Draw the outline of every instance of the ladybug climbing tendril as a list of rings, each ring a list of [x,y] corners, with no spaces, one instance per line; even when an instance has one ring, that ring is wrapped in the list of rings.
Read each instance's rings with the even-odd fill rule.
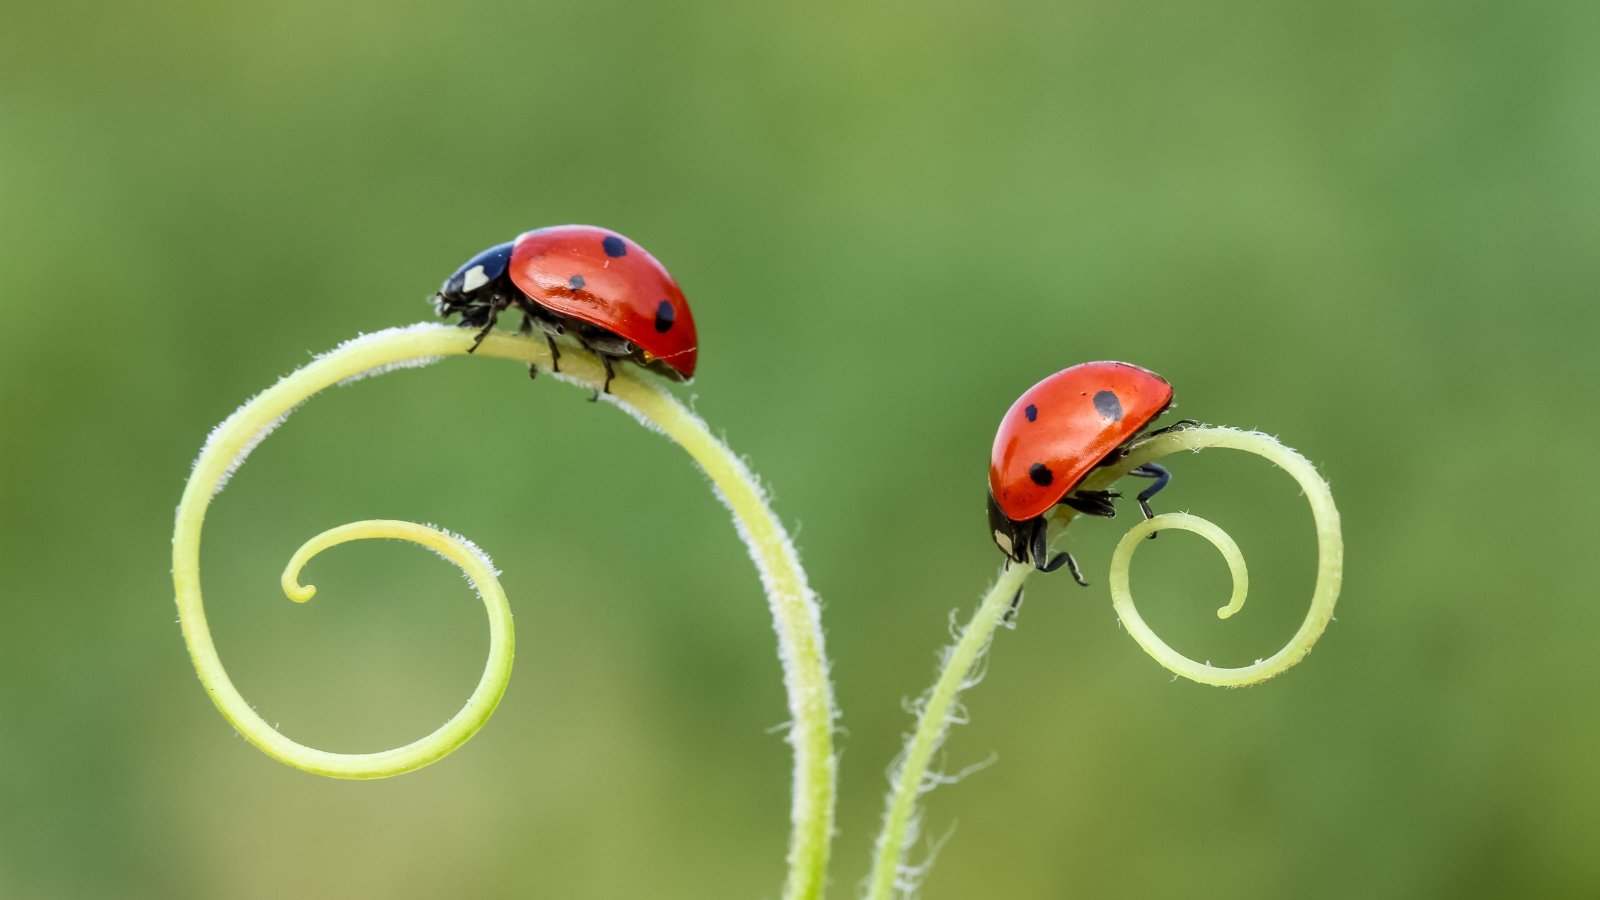
[[[1003,417],[994,442],[989,475],[988,513],[991,536],[1008,558],[1050,573],[1065,564],[1078,584],[1088,586],[1071,554],[1064,552],[1048,556],[1048,512],[1060,503],[1087,515],[1111,517],[1117,513],[1112,501],[1122,495],[1112,490],[1085,490],[1078,487],[1092,470],[1121,460],[1133,439],[1196,423],[1189,419],[1147,434],[1142,431],[1172,404],[1172,385],[1153,372],[1125,362],[1100,361],[1078,364],[1047,377],[1022,394]],[[1145,519],[1154,516],[1148,501],[1170,482],[1170,473],[1160,465],[1146,462],[1128,473],[1155,481],[1136,496]]]
[[[998,629],[1013,627],[1027,580],[1036,572],[1067,566],[1079,577],[1075,562],[1065,553],[1051,557],[1048,528],[1079,513],[1110,516],[1119,494],[1110,488],[1124,475],[1140,475],[1154,482],[1137,496],[1144,518],[1122,536],[1112,554],[1108,571],[1110,601],[1125,632],[1168,671],[1198,683],[1231,688],[1256,684],[1281,674],[1306,657],[1332,620],[1342,581],[1343,545],[1339,514],[1328,484],[1308,459],[1266,434],[1184,420],[1163,428],[1145,431],[1172,403],[1172,386],[1153,372],[1121,362],[1091,362],[1065,369],[1042,380],[1017,399],[1002,420],[993,446],[988,497],[989,532],[1008,560],[964,626],[952,624],[953,642],[940,653],[941,669],[933,685],[911,707],[917,720],[894,766],[864,900],[890,900],[915,887],[924,868],[905,862],[917,841],[918,805],[931,786],[949,782],[932,768],[954,724],[967,721],[963,692],[979,682]],[[1221,528],[1202,517],[1181,511],[1152,515],[1150,500],[1171,478],[1155,461],[1172,453],[1227,448],[1261,457],[1291,477],[1310,507],[1317,541],[1316,579],[1309,608],[1294,635],[1275,653],[1232,667],[1189,658],[1161,639],[1137,611],[1129,584],[1133,552],[1159,531],[1191,532],[1209,543],[1221,554],[1233,582],[1229,601],[1216,612],[1224,620],[1243,610],[1250,580],[1241,547]]]
[[[560,371],[560,351],[555,338],[565,334],[596,355],[606,371],[603,390],[609,394],[614,360],[626,360],[676,381],[691,381],[697,361],[697,334],[685,296],[665,267],[635,242],[612,231],[588,225],[562,225],[526,232],[512,241],[489,248],[468,260],[445,281],[432,300],[440,316],[460,315],[459,325],[478,329],[473,352],[494,327],[500,314],[514,308],[522,314],[521,333],[532,334],[536,328],[544,334],[551,353],[553,370]]]

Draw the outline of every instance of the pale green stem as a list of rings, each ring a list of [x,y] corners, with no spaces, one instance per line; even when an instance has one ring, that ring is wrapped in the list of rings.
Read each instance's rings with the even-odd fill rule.
[[[917,725],[890,776],[893,787],[875,849],[874,865],[868,881],[867,897],[911,896],[917,886],[916,874],[903,866],[904,855],[919,833],[915,822],[917,798],[939,782],[927,779],[932,758],[944,741],[953,722],[952,711],[961,692],[973,683],[973,676],[1011,602],[1034,569],[1030,566],[1013,565],[1007,568],[986,595],[954,644],[945,650],[939,679],[919,702],[920,712]]]
[[[308,600],[315,589],[298,585],[298,570],[317,552],[345,541],[370,537],[402,538],[433,548],[466,571],[490,610],[490,654],[482,680],[465,707],[436,732],[403,747],[372,753],[339,754],[306,747],[281,734],[248,706],[226,674],[207,627],[199,586],[200,532],[210,501],[253,447],[299,404],[329,386],[402,367],[424,365],[445,356],[467,354],[473,333],[448,325],[421,325],[384,331],[352,340],[284,378],[240,408],[213,431],[197,461],[177,512],[173,551],[174,581],[182,630],[200,679],[224,717],[248,740],[274,758],[310,772],[342,778],[377,778],[399,774],[434,762],[468,739],[489,718],[509,678],[513,644],[510,614],[488,558],[469,543],[439,530],[392,520],[360,522],[329,530],[298,550],[284,575],[284,590],[293,600]],[[822,896],[832,828],[835,770],[831,731],[835,714],[824,649],[819,609],[786,533],[767,506],[763,492],[743,463],[653,377],[619,370],[606,399],[677,442],[702,467],[733,514],[736,526],[761,574],[777,634],[791,718],[789,738],[795,753],[789,871],[784,896],[790,900],[813,900]],[[545,342],[493,332],[475,353],[549,368],[550,358]],[[560,379],[598,388],[604,376],[598,361],[575,348],[565,348]]]
[[[1222,553],[1234,578],[1232,597],[1218,614],[1226,619],[1243,606],[1248,584],[1242,553],[1227,534],[1208,521],[1188,514],[1166,514],[1140,523],[1126,533],[1114,553],[1110,576],[1114,605],[1126,628],[1148,652],[1171,671],[1203,683],[1226,686],[1255,684],[1282,673],[1308,654],[1332,617],[1342,575],[1342,543],[1338,514],[1328,486],[1306,459],[1268,436],[1229,428],[1199,427],[1169,432],[1135,444],[1124,459],[1089,476],[1082,486],[1090,490],[1107,488],[1134,467],[1178,451],[1225,447],[1257,453],[1290,473],[1299,484],[1311,507],[1318,539],[1318,574],[1308,615],[1288,645],[1269,658],[1241,668],[1217,668],[1182,657],[1152,633],[1135,611],[1127,585],[1132,553],[1146,535],[1160,529],[1192,530],[1208,540]],[[1031,566],[1011,566],[991,589],[952,647],[947,649],[939,678],[922,700],[916,726],[892,775],[883,825],[875,847],[874,865],[863,890],[867,900],[914,896],[920,872],[906,868],[905,857],[916,837],[916,800],[940,781],[929,777],[930,760],[947,735],[959,694],[974,682],[974,672],[1013,598],[1034,570]],[[1057,539],[1077,514],[1068,507],[1058,507],[1052,518]]]

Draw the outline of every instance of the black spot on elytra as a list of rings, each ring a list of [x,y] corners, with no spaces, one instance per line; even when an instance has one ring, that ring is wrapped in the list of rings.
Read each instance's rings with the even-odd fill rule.
[[[585,279],[580,275],[574,274],[568,279],[567,286],[571,291],[578,291],[583,289],[585,284]]]
[[[608,257],[615,258],[621,257],[625,255],[627,251],[626,245],[623,239],[615,235],[609,235],[603,238],[602,244],[604,251]]]
[[[1032,481],[1041,486],[1049,486],[1053,481],[1053,473],[1047,466],[1042,463],[1033,463],[1029,469],[1029,475]]]
[[[1093,402],[1100,415],[1113,422],[1119,421],[1123,416],[1123,410],[1118,397],[1110,390],[1101,390],[1094,395]]]
[[[1036,421],[1038,413],[1036,405],[1030,404],[1025,409],[1025,415],[1028,421],[1032,422]]]
[[[663,299],[658,306],[654,325],[657,333],[665,333],[671,329],[675,320],[675,311],[668,300]]]

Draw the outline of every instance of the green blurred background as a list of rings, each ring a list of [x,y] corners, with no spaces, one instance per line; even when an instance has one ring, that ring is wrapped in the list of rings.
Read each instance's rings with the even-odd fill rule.
[[[787,831],[789,765],[774,644],[756,577],[725,514],[685,455],[611,409],[503,363],[466,360],[397,374],[318,397],[258,451],[212,512],[204,557],[208,608],[225,661],[247,698],[293,737],[336,750],[380,749],[419,736],[454,711],[476,680],[486,643],[481,609],[450,568],[408,546],[354,545],[314,564],[323,596],[301,608],[277,594],[278,567],[321,528],[369,516],[437,522],[475,538],[496,558],[518,613],[520,660],[501,711],[462,751],[421,773],[372,784],[328,781],[279,766],[235,737],[195,681],[174,620],[168,560],[172,509],[208,428],[279,375],[354,334],[428,317],[425,296],[468,255],[537,225],[587,221],[627,232],[668,264],[693,301],[703,348],[696,407],[770,484],[822,597],[845,732],[832,897],[855,896],[906,717],[899,704],[929,683],[951,609],[968,609],[998,567],[981,504],[992,429],[1014,396],[1047,373],[1089,358],[1135,360],[1174,381],[1184,416],[1272,431],[1320,464],[1343,511],[1349,563],[1338,619],[1308,661],[1277,682],[1236,692],[1174,682],[1117,628],[1103,583],[1107,557],[1126,520],[1082,523],[1073,544],[1095,586],[1036,581],[1016,632],[1004,633],[944,763],[952,771],[997,753],[998,764],[932,796],[926,834],[953,833],[925,897],[1600,897],[1600,625],[1591,523],[1600,241],[1600,8],[1593,3],[1224,3],[422,4],[9,4],[0,41],[0,896],[25,898],[776,897]],[[1249,556],[1254,599],[1241,617],[1219,624],[1225,567],[1199,539],[1177,534],[1141,552],[1135,586],[1153,623],[1190,654],[1236,665],[1275,650],[1299,622],[1312,581],[1312,527],[1291,481],[1255,460],[1221,452],[1177,459],[1165,509],[1192,509],[1231,530]]]

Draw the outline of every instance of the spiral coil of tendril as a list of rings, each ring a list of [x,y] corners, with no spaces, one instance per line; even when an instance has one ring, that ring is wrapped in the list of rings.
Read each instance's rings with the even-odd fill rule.
[[[1133,551],[1154,531],[1174,529],[1195,532],[1212,543],[1223,554],[1234,580],[1231,601],[1217,612],[1226,619],[1242,608],[1248,589],[1247,569],[1238,546],[1222,529],[1202,518],[1184,513],[1163,514],[1135,525],[1123,536],[1113,554],[1110,579],[1114,608],[1129,634],[1165,668],[1198,682],[1220,686],[1242,686],[1262,682],[1292,667],[1309,652],[1331,620],[1342,577],[1342,541],[1338,514],[1328,485],[1305,458],[1266,435],[1229,428],[1196,427],[1166,432],[1133,445],[1121,461],[1096,471],[1082,483],[1086,490],[1106,489],[1133,468],[1179,451],[1223,447],[1256,453],[1288,472],[1299,484],[1312,509],[1318,540],[1318,573],[1308,614],[1288,644],[1270,657],[1240,668],[1220,668],[1184,657],[1155,635],[1135,610],[1128,582]],[[917,800],[929,783],[929,767],[955,719],[960,694],[975,682],[974,674],[1012,604],[1035,569],[1026,565],[1007,567],[943,657],[944,664],[936,683],[918,702],[918,720],[891,775],[891,785],[864,895],[867,900],[883,900],[913,893],[924,868],[908,866],[904,860],[917,836]],[[1057,538],[1077,514],[1067,507],[1058,507],[1052,518]]]
[[[1228,566],[1234,583],[1229,602],[1218,610],[1218,617],[1226,619],[1243,607],[1248,589],[1247,569],[1240,549],[1228,534],[1210,521],[1185,513],[1166,513],[1136,524],[1123,535],[1113,553],[1109,575],[1113,606],[1127,631],[1143,649],[1170,671],[1202,684],[1233,687],[1259,683],[1288,670],[1310,651],[1332,618],[1342,579],[1342,542],[1339,515],[1328,486],[1306,458],[1267,435],[1229,428],[1197,427],[1165,433],[1133,447],[1127,458],[1108,473],[1112,479],[1133,467],[1183,450],[1196,451],[1211,448],[1236,449],[1261,456],[1294,477],[1311,507],[1318,543],[1318,572],[1308,611],[1295,635],[1277,652],[1250,665],[1232,668],[1215,666],[1185,657],[1157,636],[1136,610],[1129,585],[1132,556],[1145,537],[1160,530],[1186,530],[1201,536],[1219,550]]]
[[[251,451],[302,402],[326,388],[400,368],[424,365],[446,356],[466,354],[473,343],[472,332],[443,324],[423,324],[366,335],[348,342],[289,375],[245,404],[213,431],[199,455],[177,511],[173,542],[173,575],[181,627],[198,676],[219,710],[241,735],[270,756],[296,768],[333,777],[367,779],[397,775],[435,762],[462,744],[487,721],[503,693],[510,674],[514,640],[509,606],[488,557],[469,541],[438,528],[391,520],[367,520],[333,528],[311,539],[294,554],[282,577],[284,593],[293,601],[309,601],[316,588],[300,584],[300,570],[320,552],[351,540],[386,538],[405,540],[435,551],[462,569],[485,603],[490,625],[490,654],[478,686],[461,710],[435,732],[402,747],[371,753],[334,753],[305,746],[282,734],[252,709],[227,676],[207,626],[200,589],[200,536],[208,505]],[[778,636],[791,723],[789,738],[795,753],[787,899],[799,900],[821,896],[831,833],[836,762],[832,751],[833,695],[827,676],[819,609],[789,538],[767,506],[763,492],[746,467],[695,415],[647,376],[619,371],[605,399],[682,446],[709,476],[718,495],[732,511],[737,529],[760,573]],[[549,370],[550,358],[546,343],[494,332],[478,348],[475,355],[512,360]],[[563,353],[560,380],[598,389],[605,377],[600,364],[587,354],[573,348]]]

